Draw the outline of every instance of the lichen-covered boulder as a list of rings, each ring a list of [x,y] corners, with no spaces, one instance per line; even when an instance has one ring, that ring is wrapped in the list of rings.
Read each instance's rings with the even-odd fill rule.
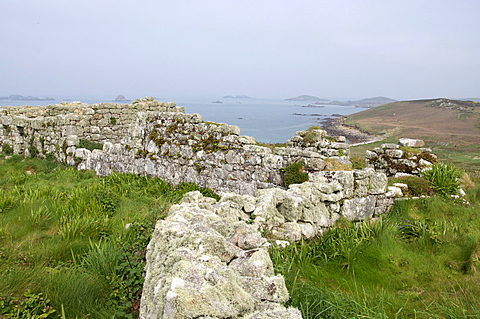
[[[235,221],[217,215],[219,204],[213,199],[204,197],[198,192],[191,192],[186,194],[179,205],[172,206],[167,217],[157,223],[152,239],[148,246],[146,274],[141,303],[140,318],[162,318],[166,319],[203,318],[217,319],[222,318],[302,318],[298,310],[285,308],[280,304],[287,301],[289,297],[283,278],[274,274],[273,265],[268,253],[266,241],[254,225],[249,225],[239,218]],[[224,196],[227,201],[233,203],[234,195]],[[244,205],[230,207],[243,212]]]

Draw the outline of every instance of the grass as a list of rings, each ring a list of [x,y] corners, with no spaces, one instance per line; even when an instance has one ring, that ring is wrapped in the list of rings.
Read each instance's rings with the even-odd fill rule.
[[[0,318],[57,318],[61,313],[63,318],[137,318],[143,278],[145,250],[156,220],[162,217],[170,205],[179,201],[184,193],[199,189],[204,195],[219,198],[212,192],[190,183],[181,184],[175,187],[159,179],[116,173],[100,178],[90,171],[81,171],[50,161],[13,156],[7,159],[0,157]],[[284,275],[291,297],[288,305],[298,307],[306,318],[479,318],[480,308],[477,298],[480,293],[480,220],[477,215],[480,210],[480,178],[478,174],[469,179],[468,198],[469,206],[435,195],[429,198],[397,202],[393,210],[381,220],[358,225],[342,220],[322,237],[291,245],[284,249],[272,247],[271,252],[276,271]]]
[[[276,271],[284,275],[291,297],[289,305],[299,307],[306,318],[480,318],[480,304],[477,297],[480,293],[480,220],[477,215],[480,210],[480,189],[478,185],[468,191],[468,196],[471,206],[466,206],[440,196],[433,196],[425,199],[397,201],[392,211],[377,222],[365,222],[358,225],[344,221],[321,237],[289,246],[283,249],[276,247],[271,249]]]
[[[462,172],[453,165],[442,164],[438,164],[433,166],[429,169],[422,172],[423,177],[425,177],[431,184],[433,189],[445,195],[455,194],[459,190],[460,186],[460,179],[462,176]]]
[[[12,156],[8,159],[0,158],[0,318],[57,318],[63,311],[66,318],[134,318],[138,315],[139,301],[143,280],[145,250],[157,219],[161,218],[170,205],[179,201],[185,192],[198,189],[207,196],[216,196],[212,191],[200,188],[194,184],[186,183],[174,187],[162,180],[129,174],[115,173],[107,177],[98,178],[92,171],[81,171],[49,161]]]

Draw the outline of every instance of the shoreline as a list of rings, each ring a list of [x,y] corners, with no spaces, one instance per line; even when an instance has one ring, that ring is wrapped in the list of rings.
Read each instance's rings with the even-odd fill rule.
[[[347,142],[350,146],[354,146],[368,144],[382,140],[383,138],[379,136],[367,133],[355,127],[350,126],[343,124],[344,117],[339,117],[337,118],[327,118],[320,121],[319,123],[324,130],[327,131],[327,134],[333,136],[345,136]]]

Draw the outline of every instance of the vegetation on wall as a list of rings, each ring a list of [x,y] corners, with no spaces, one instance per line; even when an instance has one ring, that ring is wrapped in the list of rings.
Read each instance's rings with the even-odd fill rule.
[[[291,164],[282,169],[284,173],[284,175],[283,180],[286,187],[287,187],[292,184],[300,184],[308,180],[308,172],[305,171],[303,161],[298,161],[296,162]]]
[[[102,143],[94,142],[84,139],[79,139],[79,142],[76,147],[79,148],[84,148],[89,150],[92,151],[95,149],[103,150],[103,145]]]

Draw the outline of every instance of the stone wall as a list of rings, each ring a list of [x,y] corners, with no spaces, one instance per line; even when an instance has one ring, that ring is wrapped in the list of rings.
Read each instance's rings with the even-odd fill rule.
[[[395,176],[397,177],[409,175],[419,175],[422,170],[436,163],[437,159],[436,155],[431,153],[431,149],[423,148],[424,142],[421,140],[403,138],[399,140],[398,144],[390,143],[383,144],[371,151],[366,151],[366,166],[373,168],[378,171],[384,172],[388,176]]]
[[[350,171],[320,172],[311,174],[308,182],[291,186],[288,190],[277,188],[259,190],[256,196],[244,195],[236,193],[223,193],[219,201],[204,197],[198,192],[187,193],[181,203],[171,207],[165,219],[158,221],[147,251],[147,269],[141,303],[140,318],[254,318],[259,319],[302,318],[297,309],[286,309],[280,304],[289,300],[283,277],[274,273],[268,249],[271,242],[280,245],[317,236],[330,228],[342,216],[353,222],[376,218],[388,210],[393,201],[392,196],[385,192],[387,181],[385,174],[376,172],[372,169]]]
[[[162,318],[166,319],[183,318],[238,318],[263,319],[287,318],[295,319],[302,318],[300,312],[293,308],[287,309],[280,304],[288,301],[289,295],[282,276],[274,274],[273,265],[268,252],[268,243],[261,235],[260,231],[240,218],[241,210],[237,206],[237,214],[230,214],[231,208],[225,208],[236,203],[228,201],[218,203],[213,199],[204,197],[197,191],[185,195],[181,204],[172,206],[166,219],[158,221],[151,241],[148,245],[146,275],[141,301],[140,318]]]
[[[81,139],[99,143],[109,142],[114,143],[121,143],[122,139],[127,135],[131,124],[137,116],[138,112],[156,112],[183,113],[183,107],[178,107],[173,103],[163,103],[148,98],[143,100],[137,100],[130,104],[101,103],[90,105],[76,102],[45,106],[0,107],[0,144],[6,144],[13,148],[14,153],[27,156],[37,153],[40,158],[46,154],[52,154],[61,161],[66,161],[72,150],[67,151],[67,147],[75,147]]]
[[[238,127],[225,124],[205,122],[199,114],[185,114],[182,108],[172,103],[161,103],[148,98],[123,105],[107,103],[88,105],[72,103],[42,107],[8,107],[0,109],[0,145],[11,147],[16,154],[44,156],[52,153],[57,159],[82,169],[92,169],[100,175],[107,175],[114,171],[156,176],[175,184],[182,182],[194,182],[201,186],[209,187],[221,194],[220,201],[202,197],[198,192],[188,193],[179,205],[172,206],[165,220],[159,220],[148,248],[146,276],[141,305],[141,318],[243,318],[248,319],[302,318],[298,310],[285,308],[281,304],[289,299],[283,278],[274,274],[268,251],[269,243],[261,234],[280,244],[318,236],[328,229],[341,217],[354,221],[376,218],[388,210],[393,202],[393,195],[386,191],[387,175],[372,168],[357,170],[327,171],[332,167],[349,167],[349,151],[343,137],[329,137],[324,130],[300,131],[282,147],[271,149],[257,144],[253,137],[241,136]],[[283,168],[300,160],[308,174],[308,181],[285,188],[283,184]],[[102,149],[90,150],[78,147],[80,139],[103,144]]]
[[[193,182],[201,186],[211,188],[216,191],[233,191],[244,194],[254,195],[256,190],[284,185],[282,168],[301,159],[306,170],[310,172],[321,171],[333,162],[349,163],[348,148],[343,137],[329,137],[324,130],[300,131],[283,147],[272,149],[258,145],[254,138],[240,135],[240,130],[237,126],[207,122],[198,114],[187,114],[173,103],[161,103],[149,98],[128,104],[105,103],[90,105],[75,103],[38,107],[10,107],[1,109],[0,143],[10,145],[17,154],[44,156],[50,153],[58,159],[81,169],[93,169],[100,175],[107,175],[113,171],[133,173],[158,177],[175,184],[182,182]],[[103,150],[89,150],[79,147],[80,139],[103,144]]]

